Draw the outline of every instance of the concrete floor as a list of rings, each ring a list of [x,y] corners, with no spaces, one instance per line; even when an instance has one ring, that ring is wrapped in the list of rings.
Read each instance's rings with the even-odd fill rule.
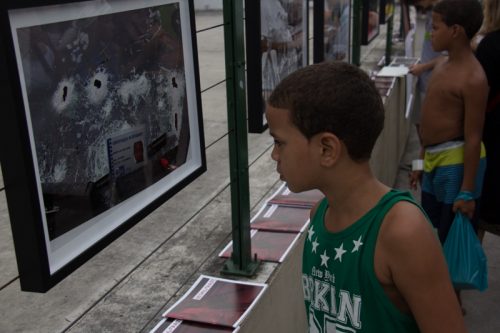
[[[231,238],[231,231],[227,121],[224,83],[202,93],[203,111],[208,171],[45,294],[25,293],[20,290],[4,190],[0,192],[0,332],[148,332],[160,319],[161,313],[180,297],[200,274],[218,275],[224,261],[216,256]],[[470,332],[500,332],[500,243],[497,236],[486,234],[484,245],[489,260],[490,288],[483,293],[475,292],[464,293],[464,303],[467,310],[466,320]],[[266,133],[248,135],[251,215],[259,209],[261,204],[280,185],[270,153],[272,138]],[[198,33],[198,45],[202,91],[225,79],[222,26]],[[397,187],[407,188],[406,177],[408,163],[416,153],[414,134],[401,164]],[[222,24],[220,12],[199,12],[196,17],[198,30]],[[264,282],[277,264],[265,263],[260,268],[257,281]],[[0,176],[0,189],[4,187]]]

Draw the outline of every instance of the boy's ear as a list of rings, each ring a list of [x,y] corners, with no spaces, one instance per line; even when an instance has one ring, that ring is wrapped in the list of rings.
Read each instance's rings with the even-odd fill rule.
[[[319,135],[319,143],[321,151],[321,156],[320,158],[322,166],[328,167],[334,165],[339,160],[342,150],[342,144],[340,140],[337,136],[332,133],[324,132]]]
[[[453,30],[453,34],[455,37],[460,36],[466,36],[465,30],[461,25],[455,24],[451,26],[452,30]]]

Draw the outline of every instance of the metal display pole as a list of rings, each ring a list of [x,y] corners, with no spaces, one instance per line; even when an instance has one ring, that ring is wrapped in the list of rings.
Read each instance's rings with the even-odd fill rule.
[[[392,47],[393,29],[394,15],[392,15],[387,22],[387,35],[385,53],[385,64],[386,66],[390,64],[391,60]]]
[[[260,262],[251,256],[249,185],[246,107],[244,32],[243,9],[243,0],[223,0],[224,35],[225,51],[228,128],[230,163],[232,227],[233,250],[231,257],[227,260],[221,273],[225,274],[245,276],[254,276]]]
[[[352,44],[352,63],[357,66],[360,66],[361,36],[361,23],[362,5],[361,0],[353,0],[353,21],[352,25],[353,29]]]

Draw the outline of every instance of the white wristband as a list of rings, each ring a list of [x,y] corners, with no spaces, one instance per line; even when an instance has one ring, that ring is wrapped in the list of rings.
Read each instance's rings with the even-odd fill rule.
[[[423,160],[421,159],[417,159],[412,161],[412,171],[422,171],[423,169]]]

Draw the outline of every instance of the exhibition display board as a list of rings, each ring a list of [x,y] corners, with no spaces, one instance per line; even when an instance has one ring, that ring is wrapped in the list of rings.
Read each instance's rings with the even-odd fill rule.
[[[247,76],[248,120],[249,133],[262,133],[267,127],[267,122],[264,115],[266,101],[274,87],[287,75],[308,64],[308,0],[292,0],[288,1],[272,0],[245,0],[245,9]]]
[[[373,40],[377,37],[380,31],[380,23],[383,23],[380,19],[380,0],[362,0],[362,16],[361,39],[361,45],[367,45]]]
[[[314,0],[314,63],[326,60],[336,60],[350,62],[351,56],[351,15],[352,13],[351,0]]]
[[[63,1],[47,0],[34,2],[27,1],[5,1],[0,5],[2,28],[1,48],[4,55],[0,65],[3,84],[2,139],[10,144],[2,144],[2,167],[22,290],[44,292],[55,284],[206,170],[193,4],[192,0],[121,0]]]
[[[383,24],[387,22],[394,16],[395,8],[395,0],[380,0],[380,9],[379,14],[380,12],[379,18],[380,24]]]

